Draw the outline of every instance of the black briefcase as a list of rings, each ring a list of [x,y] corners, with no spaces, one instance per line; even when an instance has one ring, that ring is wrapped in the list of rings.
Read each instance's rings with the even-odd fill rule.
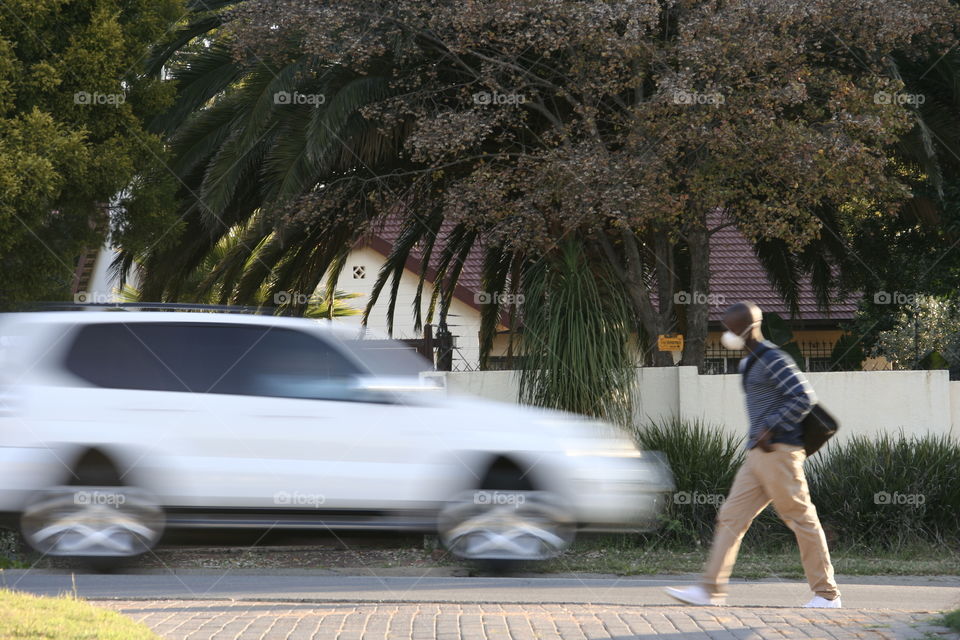
[[[825,409],[819,403],[815,405],[802,422],[804,445],[805,450],[808,457],[816,453],[829,439],[835,435],[839,427],[837,420]]]

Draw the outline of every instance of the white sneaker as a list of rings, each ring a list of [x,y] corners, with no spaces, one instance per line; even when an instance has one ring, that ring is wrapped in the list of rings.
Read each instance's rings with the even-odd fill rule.
[[[725,603],[725,598],[712,598],[702,586],[696,586],[681,588],[666,588],[666,593],[675,599],[686,604],[701,606],[721,606]]]
[[[811,601],[804,605],[805,608],[842,608],[841,598],[839,596],[833,600],[829,600],[818,595],[811,600]]]

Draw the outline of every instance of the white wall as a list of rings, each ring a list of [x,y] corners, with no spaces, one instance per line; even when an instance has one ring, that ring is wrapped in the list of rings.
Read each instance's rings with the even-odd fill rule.
[[[952,387],[947,371],[874,371],[870,372],[845,372],[809,373],[808,377],[820,401],[841,423],[840,439],[855,435],[869,436],[882,432],[895,432],[903,429],[907,434],[949,433],[953,426],[954,412],[951,401]],[[689,419],[698,418],[721,424],[738,432],[745,432],[747,421],[739,375],[698,375],[693,367],[682,367],[680,372],[681,416]]]
[[[855,435],[871,436],[883,432],[895,433],[902,429],[908,435],[921,435],[927,433],[960,435],[960,382],[949,382],[948,371],[873,371],[853,372],[809,373],[808,377],[822,403],[841,422],[840,440]],[[655,420],[675,416],[718,424],[739,435],[745,433],[747,422],[739,375],[698,375],[694,367],[638,368],[638,387],[635,413],[639,421]],[[458,372],[432,375],[444,377],[450,392],[469,393],[504,402],[517,402],[517,385],[515,372],[496,371],[492,372]]]
[[[369,302],[372,290],[385,259],[383,255],[368,247],[355,249],[348,258],[346,266],[337,282],[337,288],[350,293],[360,293],[361,297],[348,301],[349,305],[362,311]],[[447,321],[450,331],[457,337],[455,341],[457,349],[454,353],[454,369],[475,369],[479,362],[479,340],[480,316],[477,310],[455,298],[451,305]],[[404,269],[398,290],[394,318],[393,337],[398,339],[411,338],[422,338],[422,334],[414,331],[413,304],[419,277],[417,273]],[[386,313],[390,295],[390,280],[381,293],[369,319],[368,327],[385,333],[387,329]],[[424,284],[422,299],[422,310],[424,320],[433,289],[429,282]],[[361,315],[338,319],[341,323],[360,325]],[[366,278],[356,279],[353,272],[354,266],[364,266]],[[438,319],[436,315],[432,324],[436,325]]]
[[[430,376],[444,379],[448,393],[467,394],[497,401],[516,403],[518,399],[519,385],[518,372],[512,371],[472,371],[470,372],[431,372]]]
[[[953,381],[949,383],[949,387],[951,414],[951,435],[956,438],[960,439],[960,381]]]
[[[637,369],[638,382],[635,393],[634,413],[637,420],[645,422],[663,420],[681,414],[681,406],[682,396],[680,392],[679,376],[682,372],[680,367],[655,368],[651,367],[642,367]]]
[[[120,251],[106,243],[97,254],[92,274],[85,293],[87,302],[94,303],[109,303],[122,301],[118,278],[112,273],[110,267],[112,262]],[[135,288],[139,286],[136,270],[134,268],[128,275],[128,284]]]

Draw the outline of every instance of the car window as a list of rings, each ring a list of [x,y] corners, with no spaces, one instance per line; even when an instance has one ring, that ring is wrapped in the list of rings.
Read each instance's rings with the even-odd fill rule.
[[[239,392],[251,395],[315,399],[353,400],[355,392],[354,379],[361,374],[361,369],[321,339],[303,332],[280,329],[274,329],[263,334],[244,359],[224,380],[225,384],[243,387]]]
[[[320,338],[300,331],[281,328],[237,325],[168,323],[103,323],[84,327],[79,331],[67,357],[66,366],[69,371],[97,386],[113,388],[313,398],[331,396],[328,386],[340,392],[348,386],[345,381],[359,374],[358,368]]]
[[[65,365],[68,371],[97,386],[110,388],[179,391],[189,390],[188,385],[179,381],[176,374],[169,364],[151,352],[144,340],[147,327],[117,323],[86,325],[77,332],[66,359]]]
[[[400,341],[377,339],[357,339],[345,340],[341,339],[339,343],[362,362],[372,375],[390,377],[419,377],[420,373],[433,370],[433,365],[417,353],[416,349]]]

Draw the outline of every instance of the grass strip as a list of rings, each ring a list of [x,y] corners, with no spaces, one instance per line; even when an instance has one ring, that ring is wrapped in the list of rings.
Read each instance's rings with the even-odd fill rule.
[[[145,625],[136,622],[116,612],[96,607],[81,599],[70,595],[55,597],[46,597],[0,589],[0,638],[22,639],[53,638],[60,640],[156,640],[160,638]]]

